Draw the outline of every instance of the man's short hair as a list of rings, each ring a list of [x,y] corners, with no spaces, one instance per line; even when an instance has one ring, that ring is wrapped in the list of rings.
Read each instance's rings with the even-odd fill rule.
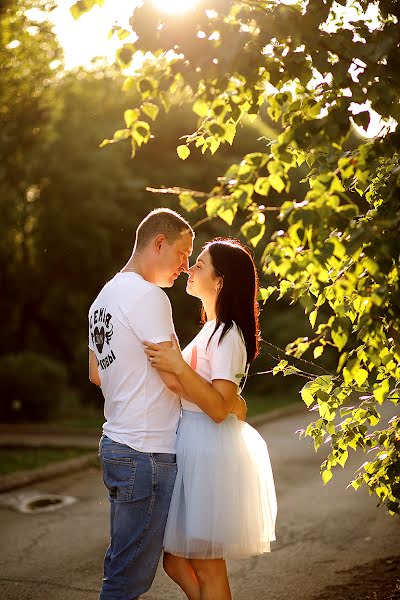
[[[135,249],[140,251],[144,249],[153,238],[159,234],[164,234],[170,244],[174,243],[180,234],[184,232],[190,233],[194,237],[194,231],[186,220],[176,212],[167,208],[159,208],[150,212],[141,222],[137,228],[136,232]]]

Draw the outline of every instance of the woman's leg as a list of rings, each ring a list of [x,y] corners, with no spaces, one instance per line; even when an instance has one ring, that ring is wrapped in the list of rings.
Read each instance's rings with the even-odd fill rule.
[[[176,556],[168,553],[164,553],[163,563],[164,570],[171,579],[178,584],[180,588],[184,591],[189,600],[200,600],[200,587],[193,569],[189,560],[185,558]]]
[[[200,587],[200,600],[232,600],[225,560],[221,559],[189,559],[192,566]]]

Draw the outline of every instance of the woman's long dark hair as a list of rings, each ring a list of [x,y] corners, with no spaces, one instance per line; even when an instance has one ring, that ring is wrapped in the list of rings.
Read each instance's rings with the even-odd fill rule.
[[[245,342],[248,363],[254,359],[259,353],[259,312],[257,300],[258,288],[258,276],[253,259],[248,249],[241,244],[238,240],[229,238],[217,238],[207,243],[204,248],[210,255],[215,274],[223,278],[223,284],[216,301],[216,325],[211,338],[222,323],[223,328],[219,342],[235,322],[241,331]],[[202,322],[206,322],[206,315],[203,307],[202,312]]]

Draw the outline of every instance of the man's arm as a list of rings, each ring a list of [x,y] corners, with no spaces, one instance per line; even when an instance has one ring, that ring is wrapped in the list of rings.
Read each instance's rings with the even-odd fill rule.
[[[184,390],[177,376],[171,373],[165,371],[157,370],[158,373],[163,382],[170,391],[186,399],[184,395]],[[166,342],[161,342],[157,344],[157,346],[171,348],[173,343],[170,341],[164,341]]]
[[[98,371],[98,364],[96,356],[94,352],[90,349],[89,350],[89,380],[94,384],[98,386],[101,386],[101,382]]]

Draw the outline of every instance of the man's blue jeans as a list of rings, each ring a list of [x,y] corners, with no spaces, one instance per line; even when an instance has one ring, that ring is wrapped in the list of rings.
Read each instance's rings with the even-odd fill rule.
[[[103,436],[100,441],[99,452],[104,482],[109,491],[110,509],[110,530],[111,542],[104,559],[104,577],[99,600],[135,600],[149,589],[153,581],[161,553],[165,527],[177,470],[175,454],[155,453],[142,453]]]

